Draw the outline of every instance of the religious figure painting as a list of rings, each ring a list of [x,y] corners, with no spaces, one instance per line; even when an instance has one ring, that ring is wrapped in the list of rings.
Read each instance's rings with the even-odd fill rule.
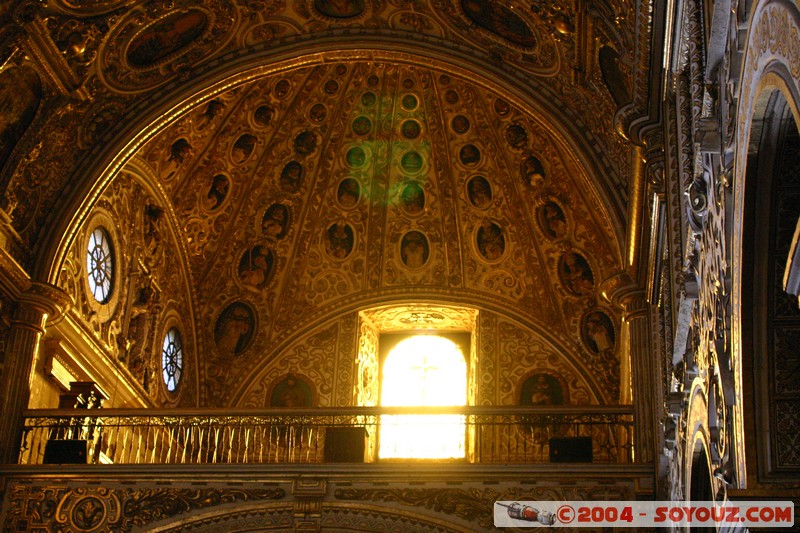
[[[309,131],[303,131],[297,135],[294,141],[294,148],[296,153],[302,155],[307,155],[313,152],[317,146],[317,138],[315,134]]]
[[[196,127],[198,131],[202,131],[215,121],[223,112],[226,106],[221,100],[213,99],[207,105],[204,111],[200,116]]]
[[[539,158],[533,155],[530,155],[523,160],[520,167],[520,170],[523,180],[531,186],[538,186],[544,182],[546,175],[544,167]]]
[[[287,96],[291,90],[291,83],[285,79],[280,79],[275,85],[273,89],[275,96],[279,98],[283,98]]]
[[[402,261],[407,267],[413,269],[420,268],[425,265],[429,256],[429,246],[428,241],[424,234],[418,231],[410,231],[403,236],[400,248]]]
[[[246,161],[250,156],[254,150],[257,139],[254,135],[245,133],[238,137],[232,148],[231,155],[234,162],[240,164]]]
[[[328,254],[336,259],[344,259],[351,253],[354,245],[354,234],[353,230],[347,223],[335,223],[328,228],[327,235],[328,237],[326,246]]]
[[[268,241],[277,241],[285,236],[289,225],[289,210],[284,204],[276,203],[270,206],[265,212],[262,218],[261,229],[263,237]]]
[[[347,152],[345,158],[348,165],[354,168],[358,168],[364,165],[366,161],[366,154],[364,150],[360,147],[356,146],[357,147],[350,148]]]
[[[337,191],[337,199],[340,205],[345,208],[350,208],[356,205],[360,197],[360,185],[358,181],[352,178],[346,178],[340,182]]]
[[[169,156],[164,171],[164,179],[168,180],[172,178],[176,175],[178,170],[185,161],[189,158],[192,153],[192,147],[188,140],[184,138],[179,138],[171,144],[169,151]]]
[[[335,80],[328,80],[324,85],[324,91],[328,94],[332,95],[337,93],[339,88],[339,83]]]
[[[342,19],[355,17],[363,13],[365,6],[365,0],[315,0],[314,5],[315,9],[322,14],[328,17]]]
[[[228,177],[223,174],[217,174],[212,178],[210,187],[202,201],[204,208],[209,211],[214,211],[218,209],[228,195],[230,184]]]
[[[416,108],[418,104],[418,98],[412,94],[408,94],[402,97],[402,106],[407,110],[412,110]]]
[[[215,323],[214,340],[219,353],[224,356],[238,356],[248,348],[252,340],[255,330],[255,316],[252,310],[246,303],[236,301],[227,306],[220,314]]]
[[[423,158],[418,152],[414,151],[410,151],[403,155],[401,159],[401,167],[407,172],[411,173],[415,173],[419,172],[422,168],[423,164]]]
[[[416,215],[420,213],[424,210],[425,202],[425,196],[424,191],[418,182],[410,182],[404,186],[401,193],[401,205],[406,212],[411,215]]]
[[[315,103],[309,110],[309,118],[314,122],[320,123],[324,121],[327,116],[327,109],[324,104],[319,103]]]
[[[468,131],[470,127],[470,123],[468,118],[463,115],[456,115],[451,122],[451,126],[454,132],[458,134],[462,134]]]
[[[559,380],[553,375],[543,372],[538,372],[528,377],[523,383],[520,392],[519,405],[526,406],[534,406],[539,407],[564,405],[566,395]]]
[[[421,131],[421,127],[419,122],[415,120],[407,120],[402,123],[401,128],[401,132],[404,137],[408,139],[415,139],[420,135]]]
[[[261,289],[265,287],[269,281],[273,272],[274,258],[273,252],[265,246],[258,245],[245,252],[240,261],[238,272],[240,280],[246,285],[256,289]]]
[[[360,116],[355,119],[352,124],[352,129],[355,134],[360,135],[365,135],[370,132],[371,128],[371,122],[369,118],[364,116]]]
[[[494,102],[493,106],[496,113],[501,116],[505,116],[509,113],[511,109],[510,104],[506,101],[502,99],[498,98]]]
[[[486,260],[491,261],[499,259],[503,254],[505,250],[505,239],[502,228],[498,224],[488,221],[484,221],[477,231],[477,248],[479,252]]]
[[[303,179],[303,167],[298,161],[291,161],[286,164],[281,173],[280,178],[280,182],[281,188],[289,192],[298,192],[301,186]]]
[[[601,355],[608,356],[612,355],[615,347],[615,334],[612,321],[606,313],[600,310],[595,310],[584,315],[581,324],[581,333],[584,343],[588,346],[591,351]]]
[[[202,35],[208,24],[208,18],[205,13],[197,9],[191,9],[184,12],[178,12],[168,15],[145,29],[130,42],[127,51],[127,59],[131,66],[142,68],[151,67],[168,58],[175,55]]]
[[[594,293],[594,280],[592,272],[588,262],[581,254],[574,252],[567,252],[560,258],[559,265],[559,275],[564,285],[570,293],[582,296],[588,296]]]
[[[363,105],[369,107],[375,104],[377,97],[374,92],[369,91],[364,93],[361,97],[361,101]]]
[[[42,92],[41,81],[36,71],[26,66],[8,68],[0,74],[0,166],[6,162],[12,151],[34,118],[41,102]]]
[[[511,124],[506,130],[506,139],[510,146],[517,149],[525,147],[528,140],[528,136],[527,132],[523,126],[516,124]]]
[[[269,125],[276,111],[270,106],[265,104],[260,106],[254,111],[253,118],[254,123],[259,127],[265,127]]]
[[[484,176],[478,175],[473,177],[472,177],[468,183],[468,196],[471,204],[475,207],[480,209],[484,209],[488,207],[492,200],[492,191],[491,186]]]
[[[535,47],[537,42],[532,30],[518,15],[498,2],[491,0],[461,0],[461,6],[468,18],[476,25],[495,34],[520,47],[529,48]]]
[[[559,205],[553,201],[549,201],[537,208],[537,220],[542,231],[546,236],[552,239],[560,239],[567,235],[567,222],[565,213]]]
[[[314,389],[307,381],[293,374],[287,374],[278,381],[273,384],[269,404],[270,407],[285,407],[289,408],[300,407],[312,407],[314,400]]]
[[[467,144],[462,147],[459,152],[459,158],[462,164],[469,166],[477,164],[481,158],[481,152],[475,145],[471,144]]]

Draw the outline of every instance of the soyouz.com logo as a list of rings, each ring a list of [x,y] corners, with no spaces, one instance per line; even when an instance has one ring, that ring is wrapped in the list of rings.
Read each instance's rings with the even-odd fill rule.
[[[790,501],[683,502],[667,501],[565,501],[561,502],[543,501],[497,501],[494,506],[494,526],[499,527],[628,527],[632,528],[676,526],[680,527],[737,526],[767,528],[786,528],[794,526],[794,503]]]

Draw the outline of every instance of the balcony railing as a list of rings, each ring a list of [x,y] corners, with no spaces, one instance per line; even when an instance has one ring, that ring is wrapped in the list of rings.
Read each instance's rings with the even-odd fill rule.
[[[462,435],[463,456],[452,461],[481,464],[525,464],[554,462],[633,463],[633,415],[631,406],[589,406],[583,407],[452,407],[427,408],[371,407],[240,410],[207,409],[181,410],[154,409],[30,410],[26,412],[19,464],[71,463],[110,464],[161,464],[379,462],[378,454],[381,422],[388,423],[387,415],[428,415],[427,422],[436,425],[455,424],[454,431]]]

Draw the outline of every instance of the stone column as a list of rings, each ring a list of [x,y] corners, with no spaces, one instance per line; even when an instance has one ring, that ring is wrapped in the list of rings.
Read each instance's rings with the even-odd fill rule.
[[[620,360],[621,364],[620,381],[621,390],[620,401],[624,403],[631,402],[633,406],[635,426],[634,430],[635,462],[652,462],[655,456],[656,436],[656,415],[655,411],[656,385],[660,382],[655,378],[656,367],[652,350],[647,310],[648,306],[644,291],[636,286],[628,275],[623,273],[605,280],[601,285],[601,293],[612,305],[623,310]],[[630,386],[630,392],[625,389]]]
[[[632,401],[636,423],[634,436],[637,461],[650,462],[654,460],[656,450],[655,401],[656,387],[661,385],[654,378],[655,367],[650,346],[650,334],[647,313],[647,303],[643,292],[629,295],[624,300],[624,322],[627,329],[631,369]]]
[[[2,388],[0,398],[0,464],[13,464],[17,463],[22,434],[23,413],[28,404],[33,376],[35,369],[34,363],[38,358],[39,346],[47,322],[57,319],[69,305],[70,301],[67,295],[55,286],[34,282],[16,301],[11,321],[11,327],[7,339]]]

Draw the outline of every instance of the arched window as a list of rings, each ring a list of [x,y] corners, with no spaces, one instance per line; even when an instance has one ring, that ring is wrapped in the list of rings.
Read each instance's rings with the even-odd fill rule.
[[[88,241],[86,258],[89,287],[96,301],[102,304],[108,303],[111,295],[114,272],[114,265],[110,237],[103,227],[97,227],[91,234]]]
[[[431,335],[417,335],[401,341],[391,350],[384,361],[381,394],[381,406],[464,406],[467,400],[467,374],[466,363],[463,353],[455,343],[443,337]],[[383,415],[381,420],[379,457],[383,459],[392,458],[409,458],[430,459],[461,458],[465,457],[465,423],[463,415]]]
[[[171,328],[165,336],[162,349],[162,378],[169,392],[175,392],[181,380],[183,365],[183,351],[181,339],[179,331],[175,328]]]

